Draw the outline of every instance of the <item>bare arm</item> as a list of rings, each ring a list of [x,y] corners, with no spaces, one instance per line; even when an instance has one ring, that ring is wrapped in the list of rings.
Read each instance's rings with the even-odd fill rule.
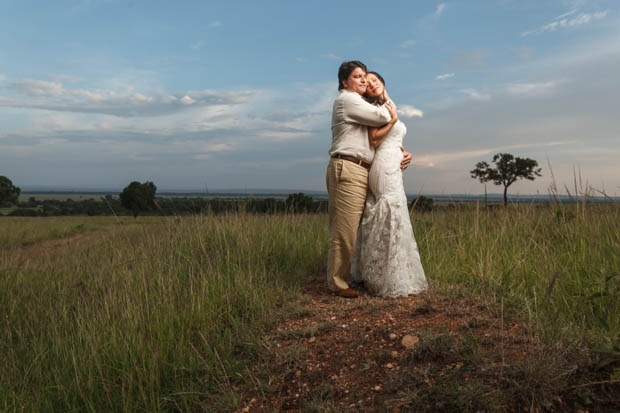
[[[394,124],[398,121],[398,115],[394,105],[391,101],[384,104],[390,113],[391,119],[388,123],[381,127],[368,127],[368,134],[370,145],[376,148],[388,134],[392,128]]]

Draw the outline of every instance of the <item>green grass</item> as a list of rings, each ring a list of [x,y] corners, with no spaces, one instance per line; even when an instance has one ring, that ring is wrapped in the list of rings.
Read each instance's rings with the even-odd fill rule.
[[[265,351],[261,334],[280,318],[312,309],[292,308],[301,283],[324,272],[328,239],[326,215],[266,216],[235,214],[222,216],[193,216],[178,218],[5,218],[0,221],[0,331],[0,410],[51,411],[151,411],[188,410],[227,411],[237,407],[237,385],[244,382],[247,369]],[[578,342],[590,349],[591,363],[603,366],[604,379],[613,380],[620,366],[617,350],[620,327],[620,208],[615,205],[580,205],[567,206],[522,205],[489,211],[474,207],[461,210],[444,209],[413,215],[414,230],[431,287],[436,294],[478,296],[484,298],[490,311],[524,319],[533,334],[550,348]],[[94,234],[92,239],[53,254],[33,254],[38,242],[86,231]],[[318,409],[326,402],[317,394]],[[312,335],[312,331],[299,331],[300,336]]]
[[[617,339],[620,334],[620,229],[620,207],[616,205],[578,205],[547,206],[519,205],[507,210],[483,211],[475,209],[424,214],[414,218],[416,235],[419,241],[424,266],[436,290],[442,291],[457,290],[481,296],[497,308],[516,313],[530,321],[537,333],[550,339],[563,335],[569,340],[582,338],[596,342],[606,339]]]
[[[162,219],[149,217],[138,220],[128,217],[95,217],[76,216],[72,217],[57,217],[53,218],[37,217],[0,217],[0,248],[27,246],[43,241],[64,238],[77,234],[84,234],[99,231],[108,231],[115,227],[141,227],[148,224],[162,224]]]
[[[33,257],[14,249],[0,253],[0,357],[3,361],[0,378],[0,410],[53,411],[103,411],[229,409],[235,401],[231,385],[242,378],[248,361],[258,354],[261,344],[261,331],[275,320],[273,311],[288,304],[300,280],[325,266],[326,230],[321,216],[231,216],[160,219],[161,225],[114,225],[114,220],[98,240],[75,247],[65,253]],[[63,218],[59,227],[64,228],[67,221]],[[57,219],[47,219],[51,227]]]

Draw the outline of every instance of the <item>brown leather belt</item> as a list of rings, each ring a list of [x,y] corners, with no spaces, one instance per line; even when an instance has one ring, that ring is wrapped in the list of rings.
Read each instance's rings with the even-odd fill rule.
[[[361,166],[368,170],[369,170],[371,166],[372,165],[362,160],[352,156],[339,154],[335,155],[331,157],[334,158],[346,160],[352,162]]]

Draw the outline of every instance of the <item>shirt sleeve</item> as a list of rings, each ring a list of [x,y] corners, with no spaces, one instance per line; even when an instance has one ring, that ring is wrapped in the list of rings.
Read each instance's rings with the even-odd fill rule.
[[[344,107],[345,116],[347,120],[367,126],[375,127],[384,125],[392,119],[389,113],[384,106],[375,106],[365,101],[359,94],[357,97],[351,97],[345,100]]]

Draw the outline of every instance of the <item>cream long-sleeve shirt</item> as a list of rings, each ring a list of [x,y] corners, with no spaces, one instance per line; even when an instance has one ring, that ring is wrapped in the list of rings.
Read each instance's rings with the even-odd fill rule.
[[[329,150],[329,155],[333,156],[337,154],[353,156],[371,164],[374,157],[374,148],[370,145],[368,135],[368,126],[376,127],[386,125],[391,119],[388,110],[383,106],[376,106],[367,102],[357,93],[343,89],[334,102],[332,116],[332,144]]]

